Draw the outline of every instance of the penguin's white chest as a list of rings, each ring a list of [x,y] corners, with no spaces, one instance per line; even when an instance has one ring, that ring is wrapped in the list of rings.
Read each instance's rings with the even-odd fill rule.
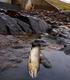
[[[31,59],[31,62],[37,63],[39,61],[40,55],[40,51],[39,47],[36,47],[32,48],[32,49],[30,53],[31,57],[30,55]]]

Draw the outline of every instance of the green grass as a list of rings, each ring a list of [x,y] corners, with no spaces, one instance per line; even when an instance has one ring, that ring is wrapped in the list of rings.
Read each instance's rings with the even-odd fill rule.
[[[53,4],[60,9],[64,10],[65,11],[70,11],[70,4],[62,2],[63,1],[57,0],[44,0],[47,1]]]

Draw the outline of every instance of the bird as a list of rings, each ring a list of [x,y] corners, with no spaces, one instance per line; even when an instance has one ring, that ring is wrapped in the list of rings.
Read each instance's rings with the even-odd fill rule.
[[[32,45],[32,47],[30,52],[28,65],[29,69],[29,73],[32,78],[36,77],[38,73],[40,65],[39,63],[40,61],[39,62],[40,58],[40,53],[39,55],[40,51],[40,46],[37,42],[33,42]]]
[[[25,10],[28,11],[32,11],[34,7],[34,5],[33,5],[31,0],[28,0],[25,6]]]
[[[41,64],[45,67],[47,68],[51,68],[51,65],[47,58],[41,54],[41,49],[40,51],[42,44],[44,47],[43,42],[44,41],[36,40],[32,43],[32,47],[29,55],[28,64],[28,68],[29,74],[32,78],[36,78],[39,72],[40,68],[40,64]],[[42,43],[41,44],[41,42],[42,42]]]

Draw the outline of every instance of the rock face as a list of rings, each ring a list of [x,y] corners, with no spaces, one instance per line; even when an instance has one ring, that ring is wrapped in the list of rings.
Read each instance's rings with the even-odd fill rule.
[[[22,15],[24,16],[20,16],[17,18],[13,18],[3,13],[4,14],[0,13],[0,26],[1,24],[0,29],[0,33],[3,34],[23,34],[25,32],[30,33],[28,32],[33,33],[41,33],[46,32],[46,31],[49,26],[45,21],[37,18],[36,17],[26,16]],[[21,20],[21,18],[22,18],[22,19]]]
[[[8,4],[2,3],[0,3],[1,4],[0,7],[1,8],[0,13],[0,26],[1,24],[0,29],[0,33],[3,34],[14,34],[12,35],[17,34],[24,34],[22,33],[27,32],[30,33],[28,32],[33,33],[39,33],[46,32],[46,31],[49,26],[42,18],[42,20],[39,18],[27,15],[25,15],[17,13],[18,10],[19,12],[19,8],[16,7]],[[12,15],[14,16],[11,16]]]
[[[13,20],[15,19],[9,17],[9,16],[3,14],[1,15],[0,16],[1,17],[0,21],[4,22],[1,24],[2,26],[0,26],[1,32],[0,33],[1,33],[8,34],[6,33],[11,34],[17,34],[21,32],[22,32],[21,28],[19,27],[16,21],[17,20]],[[4,24],[5,25],[3,25],[3,24]]]
[[[57,13],[51,12],[52,13],[45,11],[47,10],[45,10],[41,12],[35,12],[34,15],[32,11],[32,13],[28,12],[30,13],[26,12],[22,13],[17,11],[12,10],[13,8],[12,9],[9,7],[9,9],[3,8],[0,9],[0,33],[3,34],[14,34],[12,35],[16,34],[14,35],[21,34],[22,34],[26,32],[29,33],[47,33],[45,32],[50,33],[54,35],[59,34],[58,30],[57,32],[56,29],[56,28],[60,26],[61,25],[69,24],[70,20],[70,16],[69,15],[70,13],[66,13],[60,12],[62,13],[55,12]],[[9,6],[11,5],[9,5],[7,6],[8,5],[6,4],[2,4],[5,8],[5,6],[8,7]],[[64,29],[63,31],[65,32]],[[1,5],[0,6],[3,7]]]
[[[11,10],[20,11],[20,8],[18,6],[9,4],[7,3],[0,2],[0,9]]]
[[[43,20],[39,19],[35,18],[36,19],[29,17],[29,21],[30,21],[32,27],[31,27],[34,32],[38,33],[42,33],[47,31],[47,28],[50,26]]]

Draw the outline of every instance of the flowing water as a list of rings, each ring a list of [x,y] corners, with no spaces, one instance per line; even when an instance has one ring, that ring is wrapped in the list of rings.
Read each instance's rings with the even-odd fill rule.
[[[70,56],[69,55],[65,55],[64,52],[60,51],[57,51],[49,49],[47,50],[45,47],[45,51],[44,49],[43,53],[48,59],[51,63],[52,64],[52,68],[51,69],[47,69],[45,68],[41,65],[39,73],[36,79],[33,79],[29,76],[27,66],[27,59],[23,59],[23,61],[19,67],[18,68],[10,69],[4,71],[0,73],[0,80],[70,80]]]

